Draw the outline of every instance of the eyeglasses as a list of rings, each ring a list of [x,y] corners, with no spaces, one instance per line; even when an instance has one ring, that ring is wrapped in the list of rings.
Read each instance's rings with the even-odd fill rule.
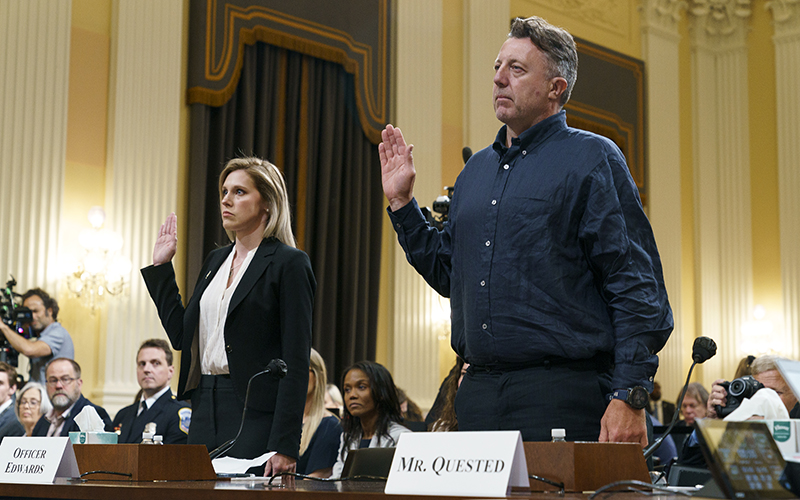
[[[22,407],[35,408],[40,406],[40,401],[36,400],[21,400],[19,405],[22,409]]]
[[[51,378],[47,379],[46,384],[49,386],[56,386],[60,382],[63,386],[67,386],[72,384],[77,379],[75,378],[65,376],[60,378]]]

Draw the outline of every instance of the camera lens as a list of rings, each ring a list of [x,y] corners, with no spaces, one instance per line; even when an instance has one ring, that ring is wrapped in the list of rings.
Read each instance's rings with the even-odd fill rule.
[[[740,397],[746,391],[746,386],[745,382],[741,379],[736,379],[730,383],[728,390],[729,395],[736,397]]]

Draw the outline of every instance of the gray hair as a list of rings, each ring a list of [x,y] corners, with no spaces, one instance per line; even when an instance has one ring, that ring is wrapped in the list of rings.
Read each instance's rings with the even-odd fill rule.
[[[542,18],[534,16],[525,19],[517,17],[513,20],[508,38],[528,39],[546,55],[549,62],[550,72],[549,78],[560,77],[566,80],[567,86],[561,96],[560,103],[562,108],[568,101],[577,79],[578,58],[576,46],[572,35],[562,28],[550,24]]]
[[[39,391],[41,400],[39,408],[41,415],[46,415],[52,410],[52,406],[45,388],[42,384],[34,381],[30,381],[24,385],[22,389],[17,392],[15,404],[15,413],[18,420],[20,416],[20,402],[23,396],[28,390],[35,389]]]
[[[773,370],[778,370],[777,361],[787,359],[776,355],[764,355],[756,358],[750,365],[752,375],[754,376],[758,374]]]

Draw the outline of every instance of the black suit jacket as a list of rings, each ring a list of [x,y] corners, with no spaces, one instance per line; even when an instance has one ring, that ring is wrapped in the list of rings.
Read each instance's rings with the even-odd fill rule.
[[[22,436],[26,433],[24,427],[18,420],[14,410],[14,403],[12,400],[12,404],[5,409],[0,415],[0,442],[5,436],[10,436],[14,437],[18,436]]]
[[[188,426],[191,414],[191,410],[186,403],[180,402],[175,399],[170,388],[163,395],[158,398],[152,406],[137,417],[139,402],[121,409],[117,414],[113,422],[113,428],[119,431],[119,443],[125,443],[136,444],[142,442],[142,436],[146,424],[152,422],[156,423],[156,434],[161,435],[165,444],[187,444]]]
[[[75,423],[74,419],[82,410],[87,405],[94,407],[105,425],[105,431],[111,432],[113,431],[111,419],[105,409],[92,403],[81,394],[79,398],[72,408],[69,415],[65,421],[60,434],[59,435],[63,437],[68,437],[70,431],[80,431],[79,426]],[[43,415],[36,424],[32,432],[32,436],[47,436],[50,424]]]
[[[282,358],[288,366],[288,374],[281,381],[267,375],[258,377],[252,383],[249,406],[257,410],[275,413],[267,449],[292,457],[298,457],[303,413],[307,391],[314,293],[316,285],[308,256],[302,251],[284,244],[272,236],[262,241],[231,298],[224,329],[224,338],[230,374],[240,401],[244,402],[248,381],[252,375],[264,369],[272,358]],[[200,298],[233,248],[228,246],[211,252],[205,262],[191,298],[184,309],[171,263],[141,269],[146,286],[156,306],[163,326],[176,350],[182,351],[178,393],[178,399],[187,399],[198,385],[200,378],[199,328]]]

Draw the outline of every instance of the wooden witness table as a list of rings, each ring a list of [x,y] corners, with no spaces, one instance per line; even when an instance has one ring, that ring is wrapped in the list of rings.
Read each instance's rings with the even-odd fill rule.
[[[253,500],[258,499],[281,500],[319,500],[333,496],[335,500],[450,500],[463,497],[394,495],[384,495],[385,482],[335,482],[323,483],[304,480],[298,481],[291,487],[266,486],[265,481],[185,481],[163,482],[93,481],[78,483],[59,480],[56,484],[45,485],[13,484],[0,484],[0,498],[30,499],[141,500],[167,499],[172,500]],[[555,493],[514,492],[509,498],[523,500],[586,500],[588,494],[568,493],[562,497]],[[599,496],[600,500],[614,499],[633,500],[653,499],[666,500],[667,496],[655,497],[637,493],[618,492]]]
[[[264,498],[272,500],[319,500],[324,495],[335,495],[337,500],[384,500],[388,498],[402,500],[438,499],[443,500],[464,497],[395,495],[388,497],[384,494],[385,482],[353,481],[322,482],[289,478],[284,485],[268,485],[265,480],[217,480],[204,445],[127,445],[73,445],[78,468],[82,473],[97,472],[83,480],[58,479],[55,484],[0,484],[0,498],[36,498],[104,500],[151,500],[165,498],[172,500],[230,500]],[[628,443],[524,443],[528,472],[564,483],[567,494],[563,496],[550,490],[558,489],[536,481],[531,483],[533,491],[514,491],[509,498],[545,500],[583,500],[588,496],[579,492],[593,490],[617,480],[634,479],[650,482],[639,444]],[[116,475],[99,473],[103,471],[112,471],[129,475],[130,479]],[[644,494],[626,493],[626,498],[642,499]],[[608,493],[598,499],[607,500]]]

